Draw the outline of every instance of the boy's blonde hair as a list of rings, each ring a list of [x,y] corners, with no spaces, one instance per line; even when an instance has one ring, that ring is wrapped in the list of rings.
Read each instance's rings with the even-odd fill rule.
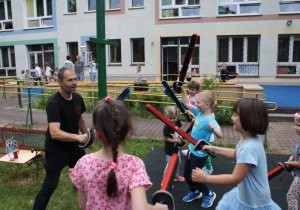
[[[217,108],[218,104],[217,100],[215,100],[215,102],[212,107],[212,112],[215,112]]]
[[[177,117],[178,116],[178,112],[176,107],[174,106],[167,106],[164,111],[165,112],[165,116],[168,117],[173,117],[173,116]]]
[[[203,91],[205,92],[200,92],[198,95],[198,97],[203,97],[203,98],[206,103],[210,103],[210,107],[211,109],[214,105],[216,100],[215,99],[214,93],[210,91]]]

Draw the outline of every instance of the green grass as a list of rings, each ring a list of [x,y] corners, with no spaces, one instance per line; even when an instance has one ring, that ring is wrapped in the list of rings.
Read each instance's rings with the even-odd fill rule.
[[[0,209],[11,210],[28,209],[32,209],[35,198],[41,187],[45,176],[45,171],[44,169],[40,171],[38,179],[36,179],[36,165],[18,164],[0,162],[0,181],[1,185],[0,192]],[[50,200],[47,209],[70,209],[74,210],[79,209],[77,197],[77,192],[73,190],[73,185],[68,175],[68,167],[65,167],[61,174],[60,181],[58,187],[55,191]],[[164,140],[144,139],[127,139],[124,148],[125,152],[142,158],[154,147],[164,147]],[[101,146],[99,142],[95,142],[93,150],[86,149],[86,153],[90,153],[95,152],[100,149]]]

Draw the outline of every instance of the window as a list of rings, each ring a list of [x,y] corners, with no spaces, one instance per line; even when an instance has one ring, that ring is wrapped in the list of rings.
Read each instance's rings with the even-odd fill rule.
[[[47,44],[27,45],[28,57],[28,62],[29,69],[33,70],[35,67],[34,68],[34,63],[37,63],[40,67],[44,67],[44,63],[46,62],[50,64],[51,69],[54,69],[55,68],[54,55],[54,45],[50,43],[51,44]]]
[[[300,35],[279,35],[278,38],[278,47],[277,68],[277,76],[299,76],[300,64]]]
[[[226,63],[228,67],[228,70],[232,69],[233,70],[241,75],[248,76],[258,76],[259,64],[259,56],[260,36],[218,36],[218,66],[221,66],[222,63]]]
[[[92,11],[96,10],[96,0],[88,0],[88,11]]]
[[[300,1],[298,0],[281,0],[279,4],[279,7],[280,13],[300,13]]]
[[[218,15],[222,16],[239,15],[259,15],[260,13],[260,6],[261,0],[218,0]]]
[[[52,6],[52,0],[26,0],[27,14],[27,26],[28,28],[45,27],[53,26]]]
[[[144,0],[131,0],[132,5],[130,6],[133,8],[145,7],[144,6]]]
[[[196,17],[200,17],[200,0],[160,0],[160,18],[164,19],[165,18],[183,18],[181,17],[187,18]]]
[[[161,59],[162,67],[161,65],[162,71],[162,75],[163,73],[162,79],[168,81],[177,79],[177,75],[182,68],[183,65],[190,40],[191,37],[187,36],[182,36],[184,37],[162,37],[161,39],[162,49],[162,61]],[[200,71],[200,67],[199,63],[200,57],[200,39],[199,37],[195,46],[191,60],[188,67],[188,73],[197,72],[199,75]]]
[[[76,13],[77,12],[76,7],[76,0],[67,0],[67,13]]]
[[[136,39],[131,39],[131,50],[132,64],[140,64],[145,62],[145,55],[144,42],[144,38],[138,38]]]
[[[16,76],[16,71],[15,58],[15,54],[14,47],[12,46],[8,47],[1,47],[0,50],[0,76]]]
[[[112,40],[110,41],[114,41],[119,43],[119,46],[109,45],[109,64],[121,64],[121,40]]]
[[[0,31],[9,30],[13,29],[12,13],[11,8],[11,0],[0,0]]]
[[[110,10],[121,9],[120,0],[106,0],[107,10]]]

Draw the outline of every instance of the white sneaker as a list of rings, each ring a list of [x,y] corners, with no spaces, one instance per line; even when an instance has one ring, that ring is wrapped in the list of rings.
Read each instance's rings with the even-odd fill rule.
[[[203,167],[202,170],[208,175],[212,174],[213,172],[213,168],[212,166],[210,170],[205,167]]]

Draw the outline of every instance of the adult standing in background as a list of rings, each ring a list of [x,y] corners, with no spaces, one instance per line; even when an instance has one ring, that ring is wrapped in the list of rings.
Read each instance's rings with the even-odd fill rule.
[[[75,71],[77,77],[77,81],[82,81],[84,80],[84,76],[85,66],[83,61],[81,61],[81,56],[79,55],[76,56],[77,61],[74,63]]]
[[[74,71],[75,71],[74,66],[74,65],[71,60],[71,56],[67,55],[69,56],[66,56],[66,60],[67,59],[65,62],[63,67],[69,68],[70,69]]]
[[[91,81],[95,81],[96,79],[97,69],[97,65],[95,61],[95,59],[94,57],[90,65],[90,71],[89,69],[90,77]]]
[[[79,147],[79,143],[86,143],[88,136],[84,120],[82,115],[86,110],[84,102],[81,96],[76,92],[77,82],[77,78],[74,71],[64,67],[59,70],[58,77],[58,84],[60,88],[58,91],[49,98],[46,109],[48,124],[48,128],[45,137],[45,161],[44,166],[46,171],[46,175],[41,189],[37,195],[34,203],[33,210],[45,210],[51,196],[57,187],[59,182],[61,172],[65,166],[74,167],[76,163],[85,153],[84,149]],[[79,134],[79,130],[83,133],[84,134]]]

